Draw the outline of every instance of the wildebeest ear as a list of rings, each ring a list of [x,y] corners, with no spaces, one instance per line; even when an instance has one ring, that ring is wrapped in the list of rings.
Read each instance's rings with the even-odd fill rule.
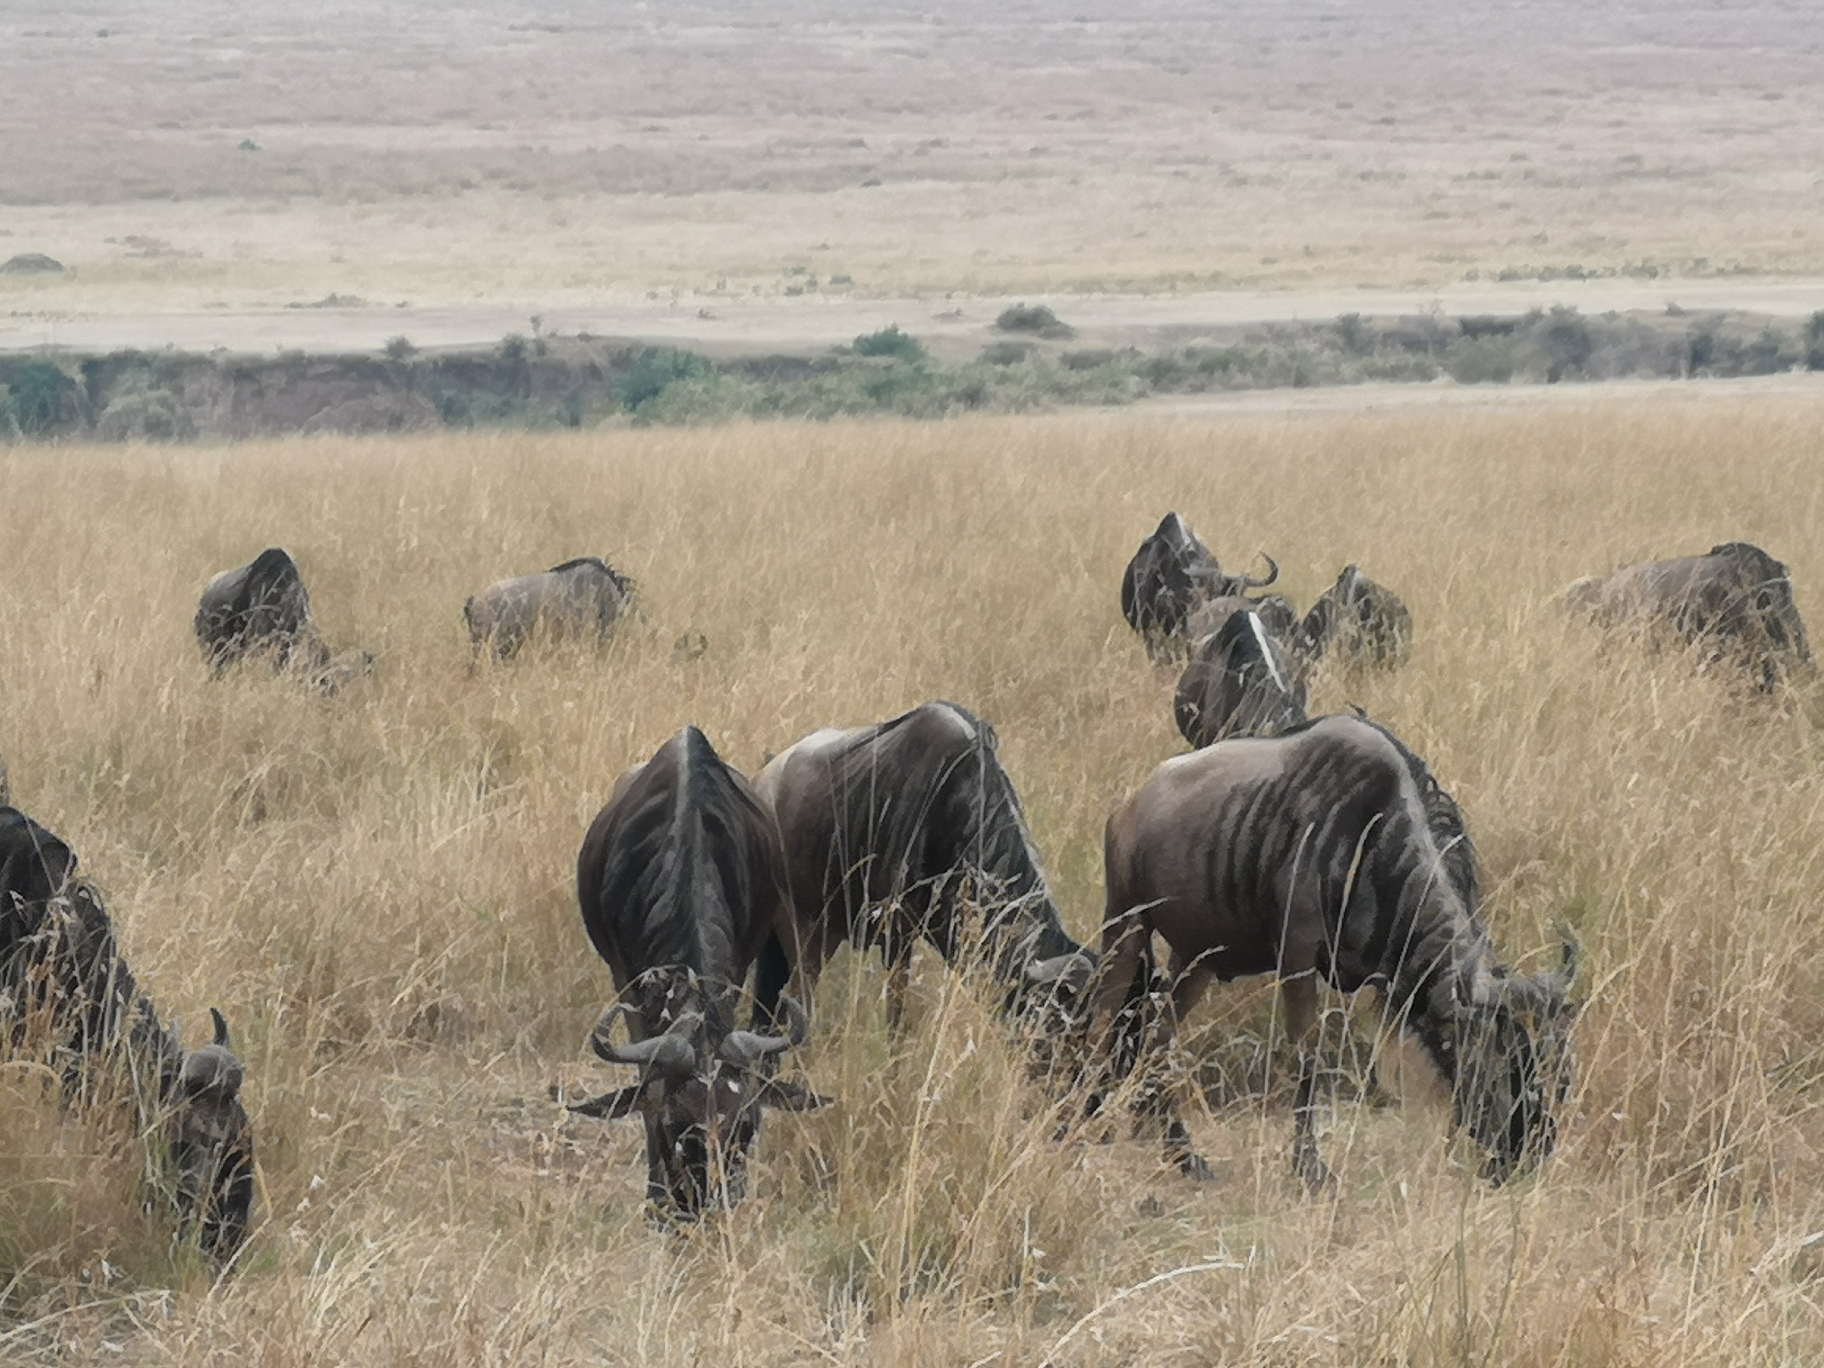
[[[567,1104],[567,1110],[573,1113],[599,1119],[620,1119],[639,1111],[644,1091],[643,1086],[636,1084],[611,1091],[580,1103]]]
[[[801,1112],[815,1110],[829,1104],[833,1099],[823,1098],[796,1084],[776,1078],[769,1078],[757,1089],[756,1098],[760,1105],[780,1110]]]

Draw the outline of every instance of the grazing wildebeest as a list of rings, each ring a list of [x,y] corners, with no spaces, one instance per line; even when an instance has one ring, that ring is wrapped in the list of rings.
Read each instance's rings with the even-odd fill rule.
[[[1150,656],[1157,662],[1181,657],[1187,621],[1193,612],[1204,600],[1242,594],[1248,589],[1266,587],[1278,578],[1278,566],[1268,557],[1269,574],[1264,578],[1225,574],[1216,558],[1176,512],[1170,512],[1143,542],[1128,564],[1122,584],[1121,602],[1124,619],[1144,638]]]
[[[176,1029],[162,1024],[118,949],[111,921],[95,889],[75,875],[78,859],[68,844],[14,808],[0,806],[0,1039],[11,1054],[23,1053],[49,1065],[62,1080],[68,1101],[125,1096],[138,1110],[138,1130],[164,1147],[175,1182],[168,1195],[184,1228],[195,1231],[200,1247],[217,1262],[230,1259],[245,1238],[254,1188],[252,1129],[239,1097],[243,1074],[221,1013],[211,1008],[215,1039],[197,1050],[182,1051]]]
[[[1607,575],[1576,580],[1564,593],[1567,607],[1587,613],[1603,625],[1660,626],[1687,642],[1710,642],[1720,653],[1736,654],[1757,676],[1760,687],[1771,688],[1789,664],[1804,665],[1811,659],[1805,630],[1795,604],[1787,568],[1752,543],[1737,542],[1715,545],[1708,554],[1632,565]]]
[[[1174,697],[1174,716],[1181,733],[1193,747],[1203,747],[1228,736],[1273,736],[1305,721],[1306,688],[1294,675],[1287,653],[1269,633],[1258,613],[1242,610],[1229,616],[1215,634],[1197,641]]]
[[[505,660],[516,654],[535,629],[541,628],[553,638],[608,641],[617,622],[633,609],[635,582],[597,557],[583,557],[564,562],[543,572],[500,581],[465,602],[463,612],[475,652],[490,648],[496,659]]]
[[[1395,594],[1363,575],[1355,564],[1346,565],[1335,583],[1319,597],[1303,620],[1295,639],[1295,652],[1307,663],[1314,662],[1333,649],[1351,662],[1383,666],[1397,665],[1408,653],[1412,632],[1410,611]]]
[[[239,660],[258,655],[268,656],[275,672],[292,672],[326,695],[373,668],[373,655],[357,649],[333,658],[311,616],[309,597],[294,559],[284,550],[277,547],[267,549],[246,565],[214,575],[204,591],[192,626],[213,672],[218,676]]]
[[[701,731],[687,727],[618,781],[614,795],[590,827],[579,854],[576,883],[584,924],[593,945],[609,965],[620,999],[598,1022],[590,1043],[602,1060],[641,1067],[640,1082],[570,1108],[582,1114],[606,1119],[640,1113],[647,1133],[648,1199],[684,1219],[740,1199],[746,1155],[767,1106],[802,1110],[822,1104],[820,1098],[770,1075],[770,1060],[804,1037],[804,1017],[788,999],[789,1035],[773,1036],[733,1029],[735,1004],[750,966],[767,937],[791,927],[783,857],[773,816],[741,775],[721,760]],[[614,1016],[626,1015],[633,1043],[617,1048],[608,1041]]]
[[[966,947],[960,901],[966,896],[985,910],[979,945],[1017,1008],[1036,984],[1067,992],[1080,989],[1096,959],[1066,933],[1042,872],[1013,783],[999,761],[994,733],[986,723],[955,704],[934,701],[874,727],[818,730],[768,761],[755,786],[779,819],[796,919],[793,936],[769,945],[757,971],[756,1011],[767,1013],[794,967],[808,991],[826,961],[844,941],[881,950],[889,968],[889,1012],[896,1023],[901,1014],[912,952],[921,936],[953,964]]]
[[[1563,971],[1531,978],[1503,969],[1474,907],[1460,892],[1461,876],[1432,833],[1436,817],[1407,750],[1376,725],[1354,717],[1326,717],[1280,738],[1229,740],[1165,762],[1109,820],[1106,839],[1107,902],[1097,1020],[1102,1041],[1150,936],[1157,931],[1171,949],[1172,994],[1153,1048],[1163,1047],[1210,980],[1270,972],[1279,976],[1287,1026],[1300,1054],[1293,1169],[1315,1192],[1331,1184],[1313,1129],[1318,979],[1345,993],[1377,987],[1387,1015],[1413,1036],[1452,1088],[1454,1120],[1483,1148],[1485,1176],[1497,1183],[1551,1151],[1556,1131],[1552,1110],[1567,1086],[1566,1039],[1573,1012],[1565,1000],[1575,960],[1568,941]],[[1208,1174],[1175,1120],[1166,1149],[1189,1174]]]

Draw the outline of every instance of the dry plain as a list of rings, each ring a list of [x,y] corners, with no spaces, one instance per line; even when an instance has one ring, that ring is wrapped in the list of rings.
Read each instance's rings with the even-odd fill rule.
[[[209,449],[13,448],[0,527],[6,578],[0,687],[14,794],[75,844],[110,898],[136,969],[191,1029],[219,1001],[240,1030],[262,1142],[263,1223],[235,1275],[213,1286],[165,1261],[161,1230],[124,1215],[131,1171],[102,1129],[58,1123],[30,1078],[6,1076],[7,1357],[84,1361],[319,1363],[670,1362],[1798,1363],[1824,1352],[1813,1235],[1824,1226],[1816,1105],[1824,1061],[1815,888],[1824,835],[1816,685],[1763,700],[1672,657],[1615,647],[1561,618],[1553,596],[1576,572],[1741,535],[1780,550],[1815,616],[1824,415],[1817,393],[1684,388],[1598,404],[1353,413],[1146,414],[253,444]],[[1465,806],[1486,867],[1486,914],[1508,956],[1535,965],[1566,918],[1587,949],[1578,1074],[1560,1153],[1540,1176],[1492,1192],[1472,1178],[1421,1078],[1391,1112],[1338,1102],[1329,1129],[1343,1196],[1312,1204],[1288,1180],[1285,1065],[1259,985],[1219,990],[1190,1037],[1210,1104],[1194,1123],[1221,1179],[1192,1187],[1126,1134],[1051,1137],[1057,1119],[975,987],[924,962],[906,1035],[886,1037],[876,969],[853,963],[826,983],[802,1069],[837,1105],[763,1131],[753,1201],[690,1235],[659,1234],[641,1216],[638,1134],[565,1118],[546,1090],[600,1083],[581,1041],[610,987],[582,934],[570,882],[576,844],[619,769],[692,720],[743,767],[818,725],[873,720],[935,695],[964,701],[995,722],[1074,932],[1094,934],[1104,813],[1177,743],[1168,692],[1116,614],[1124,558],[1164,506],[1178,506],[1229,556],[1271,548],[1301,600],[1353,558],[1406,594],[1420,629],[1414,660],[1396,675],[1320,678],[1318,705],[1363,704],[1428,756]],[[201,581],[269,539],[299,555],[330,639],[376,648],[380,672],[331,701],[254,674],[209,682],[187,627]],[[457,610],[482,581],[583,548],[603,551],[640,578],[650,621],[608,650],[471,672]],[[708,635],[707,656],[675,664],[670,643],[685,628]]]
[[[1800,376],[1603,390],[1377,386],[1073,415],[172,446],[0,447],[0,742],[16,801],[77,846],[145,985],[193,1038],[219,1002],[242,1043],[261,1146],[261,1224],[233,1275],[213,1284],[134,1211],[132,1146],[100,1117],[64,1119],[28,1071],[0,1070],[0,1361],[69,1364],[1052,1363],[1786,1365],[1824,1359],[1824,936],[1813,913],[1824,846],[1824,695],[1808,680],[1770,700],[1567,624],[1553,598],[1574,575],[1744,537],[1785,559],[1816,627],[1824,562],[1824,394]],[[889,321],[972,337],[1009,294],[1044,295],[1138,332],[1218,317],[1327,317],[1362,299],[1735,307],[1807,311],[1824,274],[1824,39],[1807,4],[1123,5],[686,5],[342,6],[84,1],[0,6],[0,253],[49,252],[63,276],[0,276],[0,344],[338,346],[489,339],[526,321],[690,342],[828,343]],[[567,1119],[548,1091],[604,1082],[582,1039],[610,989],[573,906],[575,846],[619,770],[692,721],[743,768],[817,726],[866,722],[945,696],[993,721],[1074,934],[1096,932],[1104,814],[1178,743],[1169,691],[1117,617],[1120,567],[1165,507],[1179,507],[1227,559],[1271,550],[1302,603],[1354,559],[1411,603],[1419,643],[1398,674],[1319,677],[1316,706],[1364,705],[1425,755],[1463,803],[1484,861],[1487,918],[1507,956],[1536,967],[1564,919],[1586,947],[1576,1083],[1552,1164],[1499,1192],[1476,1183],[1424,1078],[1400,1074],[1402,1106],[1329,1113],[1337,1202],[1307,1202],[1288,1178],[1288,1060],[1261,984],[1215,990],[1184,1042],[1207,1102],[1192,1122],[1220,1180],[1193,1188],[1124,1132],[1068,1134],[978,985],[922,960],[907,1033],[885,1034],[877,967],[842,957],[797,1064],[834,1107],[767,1122],[747,1205],[684,1235],[645,1223],[637,1132]],[[379,672],[331,701],[249,673],[211,684],[188,632],[203,581],[273,542],[299,557],[330,641],[374,648]],[[610,648],[472,672],[458,609],[487,580],[594,551],[640,579],[649,620]],[[672,660],[683,630],[708,636],[701,660]]]

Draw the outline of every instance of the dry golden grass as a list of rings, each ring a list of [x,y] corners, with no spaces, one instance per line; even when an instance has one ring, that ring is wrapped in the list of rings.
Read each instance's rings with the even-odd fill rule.
[[[1789,562],[1815,620],[1824,547],[1824,403],[1816,395],[1697,391],[1577,406],[1355,415],[1062,418],[279,443],[179,450],[11,449],[0,455],[0,738],[17,802],[72,842],[107,895],[141,982],[195,1034],[211,1002],[234,1022],[261,1144],[263,1221],[236,1276],[213,1287],[158,1262],[160,1231],[96,1213],[132,1176],[91,1127],[55,1125],[9,1075],[0,1132],[0,1211],[53,1211],[60,1153],[99,1154],[81,1214],[30,1226],[0,1357],[159,1363],[1236,1363],[1791,1364],[1824,1356],[1824,1318],[1805,1237],[1824,1227],[1815,1103],[1824,1069],[1824,924],[1812,913],[1824,835],[1818,700],[1801,692],[1769,702],[1563,622],[1551,599],[1577,573],[1748,537]],[[1391,1112],[1338,1105],[1327,1142],[1344,1194],[1334,1205],[1306,1201],[1290,1179],[1284,1081],[1192,1119],[1221,1181],[1194,1188],[1163,1167],[1150,1140],[1050,1139],[1056,1120],[975,987],[923,960],[906,1035],[885,1036],[878,969],[844,957],[826,981],[802,1066],[835,1107],[769,1121],[757,1151],[752,1201],[682,1236],[647,1227],[637,1128],[566,1119],[545,1090],[602,1083],[581,1042],[610,987],[572,904],[573,853],[618,771],[693,721],[742,767],[819,725],[869,722],[931,697],[955,698],[995,722],[1074,932],[1095,931],[1103,815],[1177,744],[1169,694],[1115,609],[1125,557],[1169,506],[1232,559],[1270,549],[1304,601],[1351,559],[1408,599],[1418,646],[1400,674],[1319,680],[1318,706],[1360,702],[1411,741],[1464,803],[1486,865],[1487,915],[1507,955],[1534,964],[1566,916],[1587,950],[1577,1085],[1560,1152],[1541,1176],[1492,1192],[1472,1179],[1424,1088]],[[381,671],[330,701],[252,673],[209,682],[188,628],[206,577],[273,542],[298,556],[329,640],[377,649]],[[600,657],[564,652],[470,673],[459,604],[490,579],[594,551],[639,577],[650,621]],[[1189,1045],[1224,1060],[1271,1030],[1262,987],[1215,990]],[[708,634],[707,656],[673,664],[670,643],[687,628]]]

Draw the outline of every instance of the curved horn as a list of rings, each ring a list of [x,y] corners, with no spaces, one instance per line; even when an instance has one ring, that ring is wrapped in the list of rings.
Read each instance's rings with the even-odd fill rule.
[[[697,1051],[692,1039],[704,1021],[700,1014],[686,1013],[678,1018],[666,1033],[617,1048],[606,1039],[603,1023],[599,1023],[589,1040],[592,1049],[604,1062],[633,1065],[673,1078],[688,1078],[697,1072]],[[619,1012],[613,1009],[605,1017]]]
[[[1061,984],[1074,992],[1080,990],[1094,972],[1095,962],[1087,952],[1078,950],[1045,959],[1029,962],[1026,971],[1026,978],[1034,984],[1043,985]]]
[[[1264,578],[1257,578],[1245,574],[1238,577],[1238,584],[1241,589],[1256,588],[1264,588],[1276,582],[1279,576],[1279,567],[1271,556],[1262,551],[1260,555],[1269,567],[1269,574]]]
[[[222,1013],[214,1006],[209,1009],[212,1020],[214,1032],[212,1044],[226,1048],[232,1048],[228,1026]]]
[[[728,1033],[717,1047],[717,1056],[738,1068],[747,1069],[763,1058],[779,1055],[792,1046],[790,1036],[770,1036],[748,1031],[736,1030]]]
[[[718,1058],[745,1070],[761,1059],[777,1055],[804,1042],[808,1035],[808,1017],[802,1005],[788,995],[782,995],[780,1000],[787,1017],[787,1035],[778,1036],[738,1030],[729,1032],[717,1048]]]

